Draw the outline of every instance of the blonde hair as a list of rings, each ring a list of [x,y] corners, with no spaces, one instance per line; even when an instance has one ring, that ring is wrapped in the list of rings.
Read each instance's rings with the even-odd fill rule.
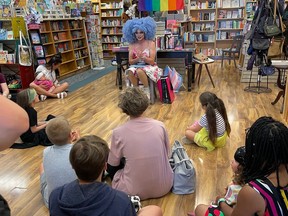
[[[67,119],[63,117],[57,117],[55,118],[50,120],[47,125],[46,128],[46,133],[49,139],[53,144],[58,145],[62,145],[67,144],[70,142],[69,138],[70,140],[71,127]]]

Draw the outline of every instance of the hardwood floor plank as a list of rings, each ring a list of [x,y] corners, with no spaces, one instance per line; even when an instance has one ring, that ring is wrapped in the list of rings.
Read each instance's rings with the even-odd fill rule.
[[[161,206],[165,216],[186,216],[187,212],[193,210],[195,205],[202,203],[209,203],[219,194],[223,194],[226,186],[231,180],[232,172],[230,166],[230,161],[237,147],[244,145],[245,130],[259,117],[263,115],[269,115],[279,120],[284,120],[280,113],[281,101],[272,107],[271,103],[278,93],[278,88],[269,83],[272,93],[263,93],[259,94],[243,91],[248,83],[240,83],[240,73],[232,66],[225,65],[222,70],[219,61],[209,66],[216,88],[213,88],[205,70],[203,68],[200,86],[194,85],[191,92],[183,91],[179,92],[173,104],[162,104],[157,97],[156,103],[148,108],[145,115],[164,122],[168,132],[171,146],[175,139],[180,140],[184,135],[185,128],[203,115],[203,111],[199,102],[199,95],[204,91],[211,91],[215,93],[224,101],[227,111],[232,130],[226,146],[209,153],[194,145],[185,145],[189,156],[193,161],[197,174],[196,191],[191,195],[177,195],[170,193],[160,199],[153,199],[142,201],[143,205],[153,204]],[[119,91],[115,83],[115,73],[111,73],[85,86],[74,92],[70,92],[68,97],[62,100],[58,99],[49,99],[37,104],[38,118],[44,120],[48,114],[65,116],[74,128],[80,129],[82,135],[95,134],[105,139],[110,145],[112,130],[127,121],[128,117],[117,107]],[[50,214],[42,202],[39,186],[38,168],[42,160],[43,145],[28,149],[10,149],[0,152],[0,193],[8,200],[13,216],[43,216]]]

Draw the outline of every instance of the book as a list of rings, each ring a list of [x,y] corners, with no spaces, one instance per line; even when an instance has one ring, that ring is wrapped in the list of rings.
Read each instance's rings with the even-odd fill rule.
[[[39,34],[36,32],[30,32],[30,34],[31,40],[33,44],[39,44],[41,42],[40,39]]]
[[[34,51],[37,58],[40,58],[45,57],[43,47],[40,45],[36,46],[34,46]]]
[[[58,35],[59,40],[67,40],[67,36],[66,32],[59,32]]]
[[[3,18],[8,18],[12,16],[11,11],[10,5],[3,5],[2,8],[3,8],[2,15]]]
[[[44,59],[38,59],[37,61],[38,65],[42,65],[46,64],[46,60]]]
[[[8,40],[13,40],[14,38],[14,36],[13,31],[7,31],[6,38]]]
[[[166,20],[166,29],[173,29],[173,25],[174,27],[177,23],[177,21],[175,20]]]

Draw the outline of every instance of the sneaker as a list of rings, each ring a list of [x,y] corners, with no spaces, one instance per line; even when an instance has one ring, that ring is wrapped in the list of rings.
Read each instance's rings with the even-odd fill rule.
[[[44,101],[48,98],[47,97],[46,95],[40,95],[40,101]]]
[[[130,196],[128,194],[128,198],[129,196],[131,201],[132,202],[132,206],[133,206],[136,212],[137,213],[142,207],[141,202],[139,201],[141,201],[139,196]]]
[[[183,138],[182,136],[182,140],[181,138],[182,143],[187,144],[194,144],[195,142],[189,139],[185,136]]]
[[[144,87],[143,90],[147,96],[150,101],[150,92],[149,87]]]
[[[62,99],[66,97],[67,97],[67,93],[65,92],[59,92],[61,93],[57,93],[57,98]]]

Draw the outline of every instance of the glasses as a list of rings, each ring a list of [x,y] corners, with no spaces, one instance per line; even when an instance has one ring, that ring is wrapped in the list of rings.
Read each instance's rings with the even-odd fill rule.
[[[144,32],[142,31],[140,32],[135,32],[135,34],[144,34]]]

